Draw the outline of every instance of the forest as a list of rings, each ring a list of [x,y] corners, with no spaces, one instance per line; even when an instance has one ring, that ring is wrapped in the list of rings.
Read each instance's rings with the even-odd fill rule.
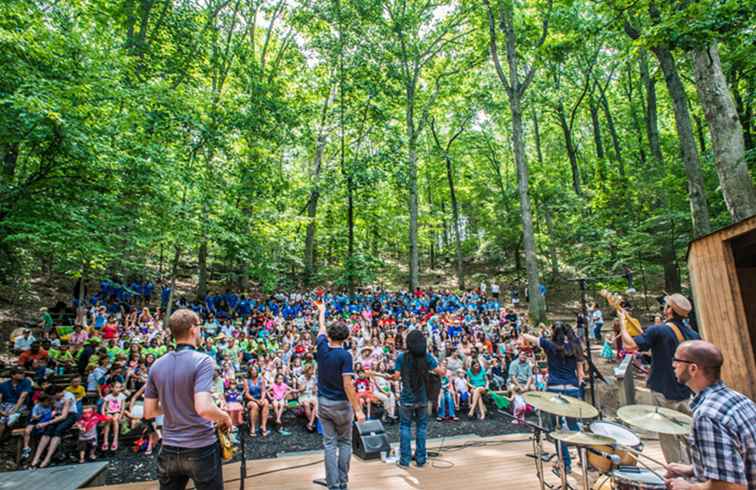
[[[537,287],[567,278],[642,273],[670,292],[681,291],[686,279],[685,252],[692,239],[756,214],[755,168],[756,2],[747,0],[185,0],[3,0],[0,11],[0,281],[11,295],[23,298],[39,275],[96,281],[103,277],[193,277],[200,297],[214,284],[271,291],[329,284],[347,289],[381,281],[387,271],[399,271],[405,288],[415,288],[426,271],[445,270],[459,289],[474,287],[473,271],[480,266],[528,284],[531,316],[543,317],[543,299]]]

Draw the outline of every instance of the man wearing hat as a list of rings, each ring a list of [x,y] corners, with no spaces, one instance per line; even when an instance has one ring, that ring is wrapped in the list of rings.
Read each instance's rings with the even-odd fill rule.
[[[683,341],[700,339],[698,334],[687,326],[684,321],[688,316],[692,308],[691,303],[683,295],[676,293],[665,297],[664,314],[666,322],[660,325],[653,325],[645,329],[644,334],[633,337],[628,334],[624,321],[624,315],[620,315],[622,339],[626,347],[635,348],[639,351],[651,351],[651,369],[647,385],[652,392],[654,405],[690,414],[688,405],[692,391],[676,379],[672,365],[675,351]],[[660,443],[667,463],[689,463],[689,458],[683,437],[671,435],[659,434]]]

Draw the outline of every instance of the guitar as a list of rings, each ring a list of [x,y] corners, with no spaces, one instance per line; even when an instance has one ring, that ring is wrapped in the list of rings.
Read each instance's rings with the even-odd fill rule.
[[[606,299],[609,305],[614,308],[618,315],[624,318],[625,327],[628,333],[632,336],[642,335],[643,331],[639,320],[634,317],[622,307],[622,297],[616,293],[612,293],[605,289],[602,289],[599,294]]]

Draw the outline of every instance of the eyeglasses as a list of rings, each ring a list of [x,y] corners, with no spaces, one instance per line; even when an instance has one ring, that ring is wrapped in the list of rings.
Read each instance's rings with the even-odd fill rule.
[[[697,362],[683,359],[675,358],[673,358],[673,362],[680,363],[693,364],[697,364]]]

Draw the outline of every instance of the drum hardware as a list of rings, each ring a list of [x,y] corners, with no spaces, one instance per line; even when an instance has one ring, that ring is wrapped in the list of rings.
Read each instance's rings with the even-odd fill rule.
[[[667,408],[648,405],[629,405],[619,408],[617,413],[619,418],[629,425],[639,429],[662,434],[675,435],[680,435],[689,434],[692,422],[692,418],[686,414]]]

